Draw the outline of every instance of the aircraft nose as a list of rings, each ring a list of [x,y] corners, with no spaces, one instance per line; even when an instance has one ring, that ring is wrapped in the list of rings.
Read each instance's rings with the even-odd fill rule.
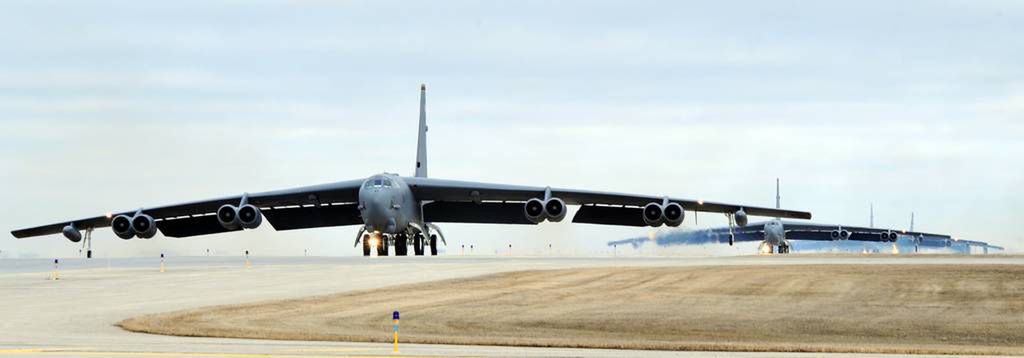
[[[393,222],[389,208],[390,204],[386,196],[379,191],[372,191],[364,193],[362,202],[363,208],[362,216],[363,214],[364,223],[376,230],[390,230],[389,226],[389,222]]]

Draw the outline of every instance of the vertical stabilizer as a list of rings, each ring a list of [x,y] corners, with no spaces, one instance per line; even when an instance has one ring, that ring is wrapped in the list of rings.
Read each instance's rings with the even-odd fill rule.
[[[781,209],[780,203],[781,199],[780,194],[780,182],[779,178],[777,178],[776,193],[776,209]]]
[[[421,87],[420,106],[417,150],[415,174],[415,177],[427,177],[427,162],[426,139],[426,134],[427,130],[425,106],[426,101],[425,97],[426,87],[424,83]]]

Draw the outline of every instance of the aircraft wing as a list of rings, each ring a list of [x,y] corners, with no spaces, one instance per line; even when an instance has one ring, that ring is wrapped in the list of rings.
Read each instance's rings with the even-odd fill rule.
[[[944,235],[897,230],[825,224],[785,221],[783,224],[787,239],[794,240],[819,241],[831,241],[835,240],[831,235],[833,231],[842,230],[849,232],[849,236],[847,240],[880,242],[889,241],[882,238],[881,234],[890,232],[905,236],[916,237],[939,240],[946,239],[951,239],[949,235]],[[744,227],[732,229],[736,234],[736,241],[759,241],[763,239],[764,223],[752,223]],[[728,235],[728,227],[708,229],[708,234],[723,235]]]
[[[524,202],[532,198],[543,199],[547,188],[541,187],[498,184],[423,178],[404,178],[418,200],[440,202],[482,203],[487,202],[499,204],[485,211],[492,213],[501,211],[521,213],[521,205],[512,205],[508,202]],[[569,205],[581,205],[572,222],[583,223],[634,226],[647,226],[643,221],[641,212],[644,205],[655,202],[660,204],[665,197],[659,196],[615,193],[556,188],[550,188],[552,196],[562,199]],[[733,213],[742,208],[748,215],[804,219],[811,219],[811,214],[807,212],[787,210],[668,197],[668,201],[680,204],[685,210],[692,211],[723,213]],[[487,214],[488,217],[461,218],[468,222],[526,223],[520,218],[512,219],[524,222],[507,222],[511,219],[499,219],[500,215]],[[430,216],[428,211],[423,215]]]
[[[259,207],[266,218],[276,230],[284,230],[328,226],[352,225],[362,223],[355,205],[362,179],[253,194],[248,194],[248,203]],[[224,204],[239,205],[242,195],[139,209],[144,213],[156,219],[158,229],[167,237],[185,237],[231,231],[220,226],[215,216],[217,209]],[[108,214],[12,231],[12,235],[17,238],[24,238],[61,233],[64,226],[71,224],[79,230],[109,227],[113,217],[120,215],[133,215],[136,210]]]

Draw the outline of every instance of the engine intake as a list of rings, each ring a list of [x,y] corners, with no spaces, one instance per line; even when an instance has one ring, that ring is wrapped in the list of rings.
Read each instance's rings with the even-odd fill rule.
[[[545,211],[546,207],[545,203],[541,200],[536,198],[532,198],[525,203],[524,208],[524,212],[527,219],[528,220],[533,223],[539,223],[545,221]]]
[[[157,226],[154,219],[148,215],[140,213],[134,216],[131,221],[132,230],[133,230],[138,238],[147,239],[154,237],[157,231]]]
[[[240,207],[237,212],[240,226],[246,229],[256,229],[262,222],[262,215],[260,210],[257,207],[247,204]]]
[[[546,216],[548,221],[554,222],[558,222],[562,221],[565,217],[567,213],[566,206],[564,201],[558,198],[549,198],[544,204],[544,213]]]
[[[232,205],[225,204],[218,209],[216,214],[219,224],[224,228],[230,230],[234,230],[241,227],[241,221],[239,218],[238,208]]]
[[[832,231],[831,236],[833,240],[837,239],[841,240],[845,240],[849,238],[850,234],[848,231],[844,230],[836,230]]]
[[[674,227],[681,225],[685,218],[685,213],[682,206],[677,203],[669,203],[662,208],[663,214],[663,220],[666,225]]]
[[[111,227],[116,236],[122,239],[127,240],[132,238],[136,235],[132,227],[132,219],[125,215],[119,215],[112,219],[111,223]]]
[[[664,217],[663,213],[664,211],[661,205],[657,203],[649,203],[644,207],[643,212],[643,218],[645,223],[650,226],[661,226],[664,222]]]

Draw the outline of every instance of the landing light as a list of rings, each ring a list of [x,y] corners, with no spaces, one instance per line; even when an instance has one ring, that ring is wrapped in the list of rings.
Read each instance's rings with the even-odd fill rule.
[[[111,219],[112,218],[112,214],[113,213],[109,212],[105,214],[105,216],[107,219]]]
[[[704,203],[705,202],[701,199],[698,200],[698,205],[703,205]]]

